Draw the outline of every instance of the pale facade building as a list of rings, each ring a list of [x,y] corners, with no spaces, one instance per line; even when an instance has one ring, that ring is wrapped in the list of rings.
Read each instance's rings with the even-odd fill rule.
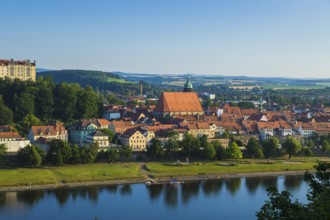
[[[21,80],[30,80],[35,81],[36,79],[36,62],[30,62],[30,60],[18,61],[12,59],[10,60],[0,60],[0,78],[4,78],[7,77],[11,79],[13,79],[17,78]]]

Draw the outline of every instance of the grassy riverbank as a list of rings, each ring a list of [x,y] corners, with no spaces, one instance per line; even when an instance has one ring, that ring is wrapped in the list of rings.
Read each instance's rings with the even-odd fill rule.
[[[318,160],[329,160],[329,158],[297,158],[299,159],[289,161],[283,160],[228,160],[204,163],[204,162],[183,163],[169,162],[131,163],[118,163],[114,164],[104,163],[80,165],[70,165],[59,167],[27,168],[0,169],[0,187],[23,186],[45,185],[52,184],[74,183],[85,182],[94,182],[124,180],[130,181],[147,179],[147,176],[153,176],[154,178],[181,177],[193,176],[197,178],[201,176],[231,175],[253,173],[263,173],[312,170]]]

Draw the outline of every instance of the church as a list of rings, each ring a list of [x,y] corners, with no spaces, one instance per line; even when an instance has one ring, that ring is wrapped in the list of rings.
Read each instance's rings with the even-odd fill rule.
[[[187,81],[184,86],[183,92],[163,92],[161,96],[158,101],[157,105],[154,110],[155,115],[171,115],[169,116],[178,115],[203,115],[204,113],[203,109],[199,100],[197,93],[193,92],[193,87],[191,83],[189,78],[188,77]]]

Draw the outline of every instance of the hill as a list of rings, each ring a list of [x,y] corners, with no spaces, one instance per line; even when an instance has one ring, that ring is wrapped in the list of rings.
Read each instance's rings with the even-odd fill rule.
[[[84,70],[51,70],[49,71],[38,71],[37,73],[37,77],[41,76],[45,77],[49,76],[53,78],[53,80],[57,83],[66,82],[83,84],[92,81],[107,82],[128,83],[132,83],[126,80],[120,79],[118,75],[113,74],[109,72],[98,71]]]
[[[122,94],[126,94],[130,91],[137,94],[139,93],[139,85],[130,81],[125,79],[121,79],[118,75],[108,72],[87,70],[53,70],[49,71],[37,71],[37,77],[51,77],[55,83],[60,83],[64,82],[71,83],[77,83],[84,87],[88,85],[92,86],[95,90],[97,88],[100,90],[106,90]]]

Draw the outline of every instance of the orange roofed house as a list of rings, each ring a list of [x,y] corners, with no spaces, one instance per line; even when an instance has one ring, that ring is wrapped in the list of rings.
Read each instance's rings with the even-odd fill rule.
[[[7,132],[0,132],[0,144],[5,144],[8,153],[17,153],[17,152],[20,148],[24,148],[25,146],[30,144],[30,140],[26,140],[20,136],[18,132],[14,132],[10,131],[9,132],[5,131]]]
[[[32,126],[27,137],[33,145],[34,144],[38,141],[39,138],[50,140],[53,139],[58,139],[62,140],[66,142],[68,141],[68,132],[64,126],[63,123],[56,122],[54,125],[40,126]]]

